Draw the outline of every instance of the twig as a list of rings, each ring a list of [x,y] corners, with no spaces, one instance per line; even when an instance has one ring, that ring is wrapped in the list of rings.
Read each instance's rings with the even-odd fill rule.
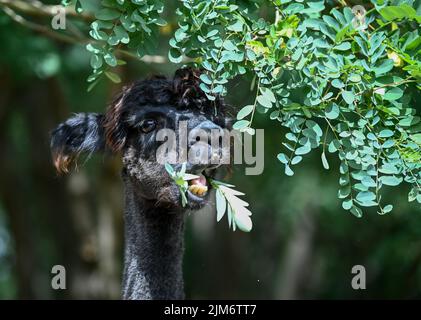
[[[3,11],[14,21],[23,26],[27,28],[42,34],[59,41],[69,43],[78,43],[78,39],[69,36],[58,32],[53,31],[53,30],[46,26],[40,25],[36,23],[28,21],[21,16],[16,13],[15,11],[8,7],[3,7]],[[5,0],[0,0],[1,2]]]
[[[96,42],[86,38],[80,37],[75,35],[74,37],[55,31],[49,27],[32,22],[27,20],[10,8],[11,7],[6,6],[2,9],[12,20],[21,25],[29,29],[53,39],[62,42],[79,45],[85,45],[89,43]],[[131,52],[121,49],[114,50],[118,56],[120,55],[130,59],[141,61],[146,63],[163,64],[169,63],[169,60],[165,56],[155,55],[146,55],[140,58],[135,54]],[[188,58],[184,58],[183,63],[191,62],[192,60]],[[0,5],[3,4],[1,3],[6,0],[0,0]]]
[[[47,17],[51,17],[55,15],[55,8],[60,7],[60,5],[46,5],[38,1],[32,1],[30,2],[18,0],[0,0],[0,6],[11,9],[23,14],[34,16]],[[66,16],[70,16],[74,18],[81,19],[90,22],[94,21],[95,19],[94,17],[88,14],[84,13],[78,13],[73,9],[69,7],[62,7],[65,11]]]

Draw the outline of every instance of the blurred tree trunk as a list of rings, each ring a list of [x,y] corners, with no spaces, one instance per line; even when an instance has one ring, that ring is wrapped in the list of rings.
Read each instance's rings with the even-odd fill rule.
[[[304,293],[309,287],[314,269],[314,257],[313,253],[314,247],[314,239],[316,228],[315,220],[317,215],[317,208],[312,205],[308,205],[302,213],[298,214],[293,227],[293,232],[289,239],[280,273],[281,277],[278,286],[276,297],[278,299],[298,299],[303,298]]]
[[[104,167],[100,174],[97,185],[93,186],[86,174],[82,171],[68,177],[58,177],[53,168],[50,155],[49,142],[49,131],[71,114],[67,105],[59,83],[55,77],[45,81],[34,82],[29,88],[17,86],[6,90],[14,97],[13,104],[6,100],[5,94],[1,99],[0,118],[0,164],[2,169],[0,173],[0,196],[10,223],[11,231],[15,246],[15,275],[18,287],[18,298],[118,298],[120,290],[120,261],[119,256],[122,232],[117,232],[121,227],[121,190],[116,190],[119,168],[115,163]],[[67,290],[53,290],[50,285],[52,276],[51,271],[52,265],[62,265],[66,268],[67,282]],[[13,117],[18,117],[24,128],[19,128],[24,134],[21,141],[11,138],[11,123]],[[2,77],[2,82],[6,82],[7,77]],[[3,89],[9,84],[3,83]],[[10,81],[9,87],[15,85]]]
[[[6,211],[14,240],[14,250],[20,254],[16,255],[14,263],[16,267],[14,274],[17,284],[19,297],[27,299],[33,298],[35,289],[32,280],[33,274],[31,268],[36,262],[35,259],[33,242],[31,240],[32,236],[31,223],[25,216],[25,205],[27,202],[21,191],[23,183],[20,175],[15,173],[17,159],[13,156],[17,154],[16,149],[10,142],[10,137],[7,131],[12,112],[12,106],[9,98],[13,88],[13,83],[7,72],[3,72],[0,76],[0,86],[6,94],[0,95],[0,169],[0,196]]]

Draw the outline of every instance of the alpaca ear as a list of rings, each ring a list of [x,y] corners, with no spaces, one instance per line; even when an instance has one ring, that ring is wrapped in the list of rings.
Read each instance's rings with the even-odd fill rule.
[[[80,113],[72,117],[65,122],[60,124],[56,129],[52,131],[51,138],[51,148],[53,161],[54,165],[59,173],[68,173],[70,164],[82,153],[92,154],[94,152],[103,150],[105,146],[104,131],[103,124],[104,116],[100,114],[90,113]]]
[[[176,103],[178,106],[186,108],[197,107],[201,109],[206,106],[209,102],[205,94],[200,87],[201,79],[200,81],[201,70],[187,67],[189,68],[184,68],[178,69],[175,73],[173,80],[173,90],[174,94],[177,98]]]
[[[107,145],[113,152],[117,152],[121,150],[125,143],[127,135],[127,129],[126,125],[123,120],[123,116],[126,97],[132,87],[124,87],[122,91],[114,100],[108,108],[104,119],[105,139]]]

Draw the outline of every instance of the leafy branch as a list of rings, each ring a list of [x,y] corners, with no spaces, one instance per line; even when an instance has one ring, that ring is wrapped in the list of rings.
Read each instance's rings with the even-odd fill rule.
[[[208,178],[208,181],[216,191],[216,201],[217,221],[219,222],[225,214],[227,214],[229,227],[235,231],[237,227],[240,231],[248,232],[252,230],[252,222],[250,216],[253,214],[246,208],[250,204],[237,197],[245,194],[234,189],[233,188],[234,186],[214,179]],[[188,201],[186,194],[189,189],[188,181],[199,178],[199,176],[187,173],[186,172],[186,164],[184,163],[179,171],[175,171],[173,167],[170,164],[166,163],[165,168],[168,173],[178,187],[180,191],[182,206],[184,207],[187,205]]]
[[[29,28],[61,41],[85,44],[92,55],[91,64],[93,72],[88,81],[94,84],[104,75],[117,83],[120,77],[112,72],[125,58],[156,62],[191,63],[206,70],[202,77],[200,87],[210,100],[230,92],[227,85],[233,78],[242,77],[258,82],[253,104],[239,108],[234,129],[253,134],[256,114],[267,115],[288,130],[283,146],[291,152],[288,158],[282,150],[277,157],[285,167],[285,173],[291,177],[295,172],[290,168],[302,161],[303,156],[318,148],[322,150],[321,162],[324,168],[329,168],[326,150],[332,154],[337,153],[340,177],[338,194],[344,208],[359,217],[363,216],[360,207],[379,207],[378,212],[385,213],[391,211],[392,205],[380,206],[381,192],[384,186],[396,187],[405,181],[409,186],[408,200],[421,203],[420,187],[421,183],[421,118],[416,106],[420,99],[421,63],[420,58],[421,46],[419,31],[421,20],[411,1],[388,1],[372,0],[366,7],[366,14],[355,16],[347,1],[336,1],[339,5],[333,6],[331,1],[259,1],[250,6],[236,0],[181,0],[177,9],[178,28],[169,42],[168,58],[153,55],[160,28],[165,25],[164,14],[165,4],[159,1],[145,0],[109,0],[102,2],[100,10],[94,14],[82,11],[79,1],[72,1],[71,17],[82,21],[96,17],[91,21],[90,40],[84,38],[77,32],[72,36],[43,28],[24,18],[33,14],[15,4],[23,5],[21,1],[0,0],[0,7],[16,21]],[[268,6],[273,9],[273,15],[261,14]],[[187,188],[183,180],[178,176],[179,188]],[[219,187],[219,197],[228,195]],[[235,209],[227,204],[226,211]],[[79,18],[74,12],[83,13]]]

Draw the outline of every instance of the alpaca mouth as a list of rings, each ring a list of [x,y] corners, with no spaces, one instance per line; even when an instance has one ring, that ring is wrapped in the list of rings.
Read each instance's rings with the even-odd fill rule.
[[[208,192],[208,187],[206,178],[201,172],[196,179],[189,180],[189,182],[188,193],[196,197],[202,198],[206,196]]]

